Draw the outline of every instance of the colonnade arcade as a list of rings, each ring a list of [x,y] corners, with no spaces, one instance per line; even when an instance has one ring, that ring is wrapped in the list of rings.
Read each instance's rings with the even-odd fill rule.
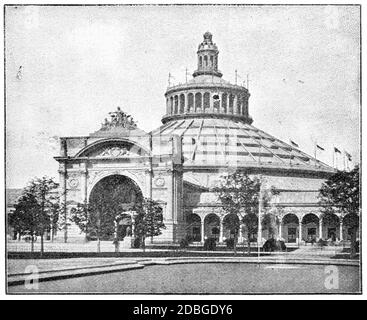
[[[318,212],[319,213],[307,213],[303,214],[287,213],[281,217],[279,227],[279,236],[289,243],[296,243],[317,241],[319,239],[337,241],[350,240],[350,231],[348,226],[345,222],[347,215],[344,216],[335,214],[331,214],[325,219],[322,214]]]
[[[325,240],[337,241],[350,240],[350,231],[345,221],[346,216],[339,216],[335,214],[330,215],[327,219],[323,219],[321,213],[286,213],[278,216],[279,220],[277,233],[277,237],[283,239],[287,243],[304,243],[316,241],[321,238]],[[223,243],[227,239],[235,237],[234,230],[229,230],[226,226],[226,219],[236,219],[240,222],[240,218],[236,215],[232,214],[223,215],[223,213],[214,209],[207,211],[194,209],[194,211],[188,214],[186,221],[186,232],[191,242],[199,242],[203,243],[207,238],[215,238],[219,243]],[[241,227],[238,236],[238,242],[241,243],[247,238],[247,234],[242,234]],[[257,241],[257,235],[255,232],[251,237],[250,241]],[[263,240],[267,238],[267,230],[262,230]]]
[[[188,113],[214,113],[231,114],[241,116],[248,116],[248,97],[244,94],[242,92],[238,93],[231,92],[219,93],[215,91],[210,92],[208,91],[202,90],[200,91],[193,91],[182,93],[172,94],[167,97],[167,115],[183,114]]]

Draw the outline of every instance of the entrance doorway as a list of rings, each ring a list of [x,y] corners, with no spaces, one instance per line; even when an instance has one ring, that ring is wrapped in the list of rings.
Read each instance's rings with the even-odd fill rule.
[[[137,211],[140,206],[141,206],[143,197],[140,189],[133,180],[125,176],[119,175],[111,175],[100,180],[94,187],[91,192],[89,199],[89,205],[91,209],[91,214],[90,219],[93,225],[89,228],[88,237],[92,240],[96,240],[98,235],[101,240],[113,241],[116,232],[119,240],[122,240],[127,234],[132,232],[132,223],[130,215],[124,215],[124,212],[129,211]],[[116,228],[116,221],[117,223],[117,231]]]

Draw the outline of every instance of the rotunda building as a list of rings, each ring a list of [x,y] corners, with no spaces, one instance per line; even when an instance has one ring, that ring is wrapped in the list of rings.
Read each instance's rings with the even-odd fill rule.
[[[165,93],[166,109],[160,127],[148,133],[138,128],[130,116],[119,109],[111,114],[111,120],[106,119],[100,130],[83,137],[61,137],[60,155],[54,158],[59,162],[60,184],[62,197],[68,211],[79,202],[89,203],[100,198],[99,193],[111,190],[111,183],[115,183],[121,195],[121,216],[128,215],[129,230],[134,230],[134,205],[143,198],[152,198],[162,205],[165,228],[160,236],[154,237],[154,244],[173,244],[187,237],[192,243],[203,244],[206,238],[215,238],[219,244],[234,236],[226,227],[225,219],[240,219],[240,216],[230,216],[225,214],[213,190],[223,174],[235,170],[244,170],[251,176],[261,176],[264,185],[275,188],[279,193],[271,201],[271,211],[278,219],[278,235],[288,243],[303,243],[320,238],[348,239],[349,229],[343,225],[343,217],[335,215],[335,221],[324,222],[318,200],[319,189],[323,183],[335,170],[300,150],[253,126],[249,102],[250,94],[248,88],[224,80],[219,69],[219,51],[211,33],[206,32],[197,50],[197,68],[193,74],[193,79],[183,84],[169,86]],[[79,239],[84,235],[72,224],[65,232],[70,239]],[[245,234],[240,234],[239,241],[256,241],[256,233],[247,240]],[[263,230],[261,239],[268,239],[267,231]]]
[[[317,198],[322,182],[334,172],[332,168],[292,146],[253,126],[253,120],[250,115],[249,102],[250,94],[248,89],[242,85],[232,84],[222,78],[222,73],[218,70],[219,52],[211,33],[206,32],[197,52],[197,69],[193,74],[193,79],[185,83],[169,87],[166,92],[166,113],[162,119],[163,125],[153,132],[153,136],[178,136],[182,145],[182,212],[185,228],[184,233],[194,242],[203,242],[208,237],[215,237],[219,243],[232,236],[225,226],[226,217],[215,194],[211,191],[222,175],[230,170],[244,170],[251,175],[260,175],[265,184],[276,188],[280,193],[272,202],[272,212],[279,218],[278,235],[287,242],[305,242],[313,239],[334,237],[343,239],[342,217],[335,216],[335,224],[324,226],[322,220]],[[263,240],[268,237],[267,230],[263,230]],[[258,234],[254,234],[252,240],[256,240]],[[244,235],[240,235],[240,241],[250,239],[243,239]]]

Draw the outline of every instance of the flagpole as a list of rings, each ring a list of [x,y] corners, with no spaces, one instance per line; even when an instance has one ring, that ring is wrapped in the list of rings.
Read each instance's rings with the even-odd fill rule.
[[[314,151],[315,164],[315,168],[317,165],[317,143],[315,140],[314,144],[315,142]]]

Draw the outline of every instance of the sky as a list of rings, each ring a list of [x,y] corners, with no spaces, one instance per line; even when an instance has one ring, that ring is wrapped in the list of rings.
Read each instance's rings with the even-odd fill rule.
[[[287,142],[291,139],[310,155],[314,155],[314,142],[326,149],[316,157],[332,166],[334,146],[353,155],[353,164],[360,162],[360,95],[359,70],[360,60],[359,7],[355,6],[91,6],[75,7],[19,6],[6,8],[5,21],[6,49],[6,188],[23,188],[31,178],[47,175],[58,179],[58,164],[53,157],[59,155],[59,136],[83,136],[98,130],[104,118],[119,106],[134,117],[141,129],[150,131],[158,127],[165,112],[164,94],[168,84],[168,74],[172,73],[174,85],[185,81],[185,69],[192,73],[197,66],[196,51],[205,31],[210,31],[219,49],[219,67],[225,80],[234,82],[236,69],[239,83],[245,80],[248,73],[250,94],[249,111],[254,120],[254,126]],[[342,169],[342,157],[338,156],[338,167]]]

